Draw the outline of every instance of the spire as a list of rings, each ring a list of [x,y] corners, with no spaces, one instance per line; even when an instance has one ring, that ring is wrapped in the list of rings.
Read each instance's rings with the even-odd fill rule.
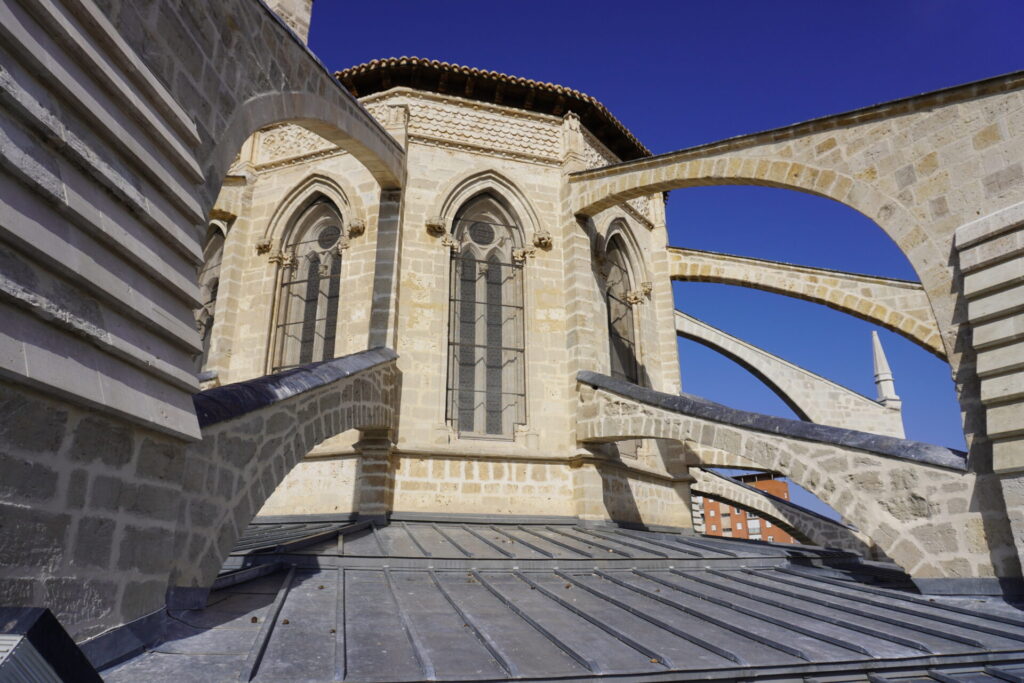
[[[872,342],[874,373],[874,380],[877,388],[878,402],[887,407],[898,409],[901,408],[901,401],[895,390],[893,376],[882,347],[880,340],[876,331],[872,331]]]

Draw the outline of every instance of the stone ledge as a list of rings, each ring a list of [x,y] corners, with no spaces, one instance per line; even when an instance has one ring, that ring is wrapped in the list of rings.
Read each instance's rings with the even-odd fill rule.
[[[382,364],[395,361],[399,355],[389,348],[380,347],[254,379],[214,388],[195,394],[193,400],[200,427],[205,428],[214,424],[238,417],[297,395]]]
[[[923,463],[960,471],[967,471],[966,453],[936,445],[754,413],[735,409],[689,394],[673,395],[655,391],[591,371],[580,371],[577,376],[578,381],[652,406],[709,421],[755,431],[820,443],[847,447],[878,455]]]

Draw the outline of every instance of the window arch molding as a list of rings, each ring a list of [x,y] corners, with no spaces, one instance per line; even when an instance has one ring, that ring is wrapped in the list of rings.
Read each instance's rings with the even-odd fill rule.
[[[628,259],[629,270],[634,288],[642,282],[651,281],[644,262],[640,257],[642,250],[634,234],[632,225],[624,218],[620,216],[611,219],[606,227],[602,250],[602,258],[606,254],[609,241],[616,237],[622,240],[625,246],[625,252]]]
[[[279,202],[265,226],[260,240],[271,249],[277,248],[289,239],[303,211],[320,198],[324,197],[333,203],[345,225],[350,225],[364,213],[361,206],[350,201],[348,192],[337,182],[333,179],[321,174],[311,174],[290,189]]]
[[[439,219],[451,231],[456,214],[465,204],[478,195],[488,192],[500,198],[515,217],[523,234],[524,245],[532,244],[534,237],[544,231],[537,213],[524,193],[510,180],[495,170],[486,170],[473,173],[453,181],[438,194],[440,198],[430,215]]]
[[[644,279],[646,272],[639,258],[639,248],[626,221],[617,217],[608,226],[603,244],[601,271],[601,290],[606,305],[611,375],[639,384],[645,384],[643,365],[644,356],[642,340],[643,326],[635,304],[640,284]]]

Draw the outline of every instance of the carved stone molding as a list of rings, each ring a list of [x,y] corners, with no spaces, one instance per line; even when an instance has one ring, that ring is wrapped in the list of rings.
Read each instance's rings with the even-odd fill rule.
[[[257,163],[261,165],[327,151],[332,151],[336,148],[332,143],[316,134],[300,126],[292,124],[288,124],[262,131],[259,136]]]
[[[441,240],[441,245],[450,249],[453,253],[457,253],[460,249],[460,244],[454,240],[450,234],[446,234]]]
[[[545,250],[549,250],[552,248],[553,240],[552,236],[549,231],[542,229],[536,232],[533,239],[533,245],[537,248]]]
[[[347,234],[349,238],[352,238],[360,236],[364,234],[366,229],[365,222],[361,219],[354,219],[349,224]]]
[[[525,248],[515,249],[512,252],[512,257],[515,262],[524,262],[528,257],[531,258],[535,256],[536,252],[536,247],[523,247]]]

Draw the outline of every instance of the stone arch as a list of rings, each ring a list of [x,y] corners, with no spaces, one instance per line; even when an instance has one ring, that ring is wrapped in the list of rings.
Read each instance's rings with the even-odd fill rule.
[[[203,606],[208,590],[234,543],[283,479],[311,449],[330,436],[351,429],[388,432],[395,427],[400,381],[396,364],[397,354],[388,349],[374,349],[277,374],[210,390],[197,395],[196,406],[203,432],[203,440],[187,448],[185,468],[190,474],[183,483],[180,500],[182,524],[178,528],[168,604],[183,607]]]
[[[835,521],[787,500],[782,499],[732,478],[709,470],[693,468],[690,473],[696,478],[691,489],[693,493],[702,495],[746,509],[768,519],[794,536],[801,542],[824,547],[837,548],[868,557],[873,555],[871,542],[853,528],[840,521]]]
[[[837,511],[913,577],[923,590],[955,590],[949,580],[965,577],[1018,577],[1020,570],[1005,525],[1005,508],[991,490],[995,482],[968,471],[961,455],[939,446],[739,411],[695,397],[667,395],[635,388],[611,378],[587,372],[580,373],[580,398],[577,436],[582,443],[605,443],[638,437],[678,440],[701,467],[737,467],[782,473]],[[997,581],[991,578],[985,590],[998,590]]]
[[[676,334],[711,349],[739,365],[763,383],[791,409],[801,420],[903,438],[904,433],[900,411],[888,408],[869,398],[820,376],[678,310],[674,313]]]
[[[303,127],[350,153],[368,169],[383,189],[399,189],[404,182],[404,152],[383,128],[352,100],[339,98],[329,98],[309,92],[291,91],[263,93],[250,98],[240,104],[230,118],[209,155],[206,175],[207,193],[214,197],[221,182],[241,146],[252,133],[275,124],[289,123]]]
[[[632,163],[626,167],[577,173],[570,177],[574,190],[573,208],[576,214],[592,215],[626,200],[662,191],[709,185],[757,185],[793,190],[824,197],[850,207],[875,222],[897,245],[907,258],[928,293],[951,292],[950,275],[947,268],[948,255],[943,255],[919,227],[921,219],[897,199],[890,197],[869,182],[823,167],[774,156],[723,155],[716,158],[686,158],[683,152],[677,162],[672,154]],[[952,365],[956,368],[958,356],[954,348],[951,296],[929,296],[929,302],[943,338],[943,345]]]
[[[349,198],[349,194],[337,180],[319,173],[313,173],[298,183],[280,200],[263,229],[261,237],[264,243],[278,241],[282,244],[288,239],[289,235],[302,211],[315,201],[319,197],[324,197],[331,201],[340,214],[346,226],[363,218],[363,207],[356,204]]]
[[[489,191],[503,200],[517,219],[523,234],[525,244],[532,244],[538,234],[546,232],[532,203],[513,181],[493,169],[476,172],[450,182],[438,195],[438,200],[431,215],[433,220],[439,220],[442,225],[450,228],[459,209],[475,196]]]
[[[745,257],[668,247],[669,278],[679,281],[716,283],[761,290],[819,304],[880,326],[901,335],[942,360],[947,360],[941,336],[934,320],[927,295],[920,285],[912,282],[846,273]]]
[[[647,282],[651,280],[645,261],[641,256],[641,248],[631,228],[631,224],[626,218],[619,216],[609,221],[604,233],[604,243],[603,250],[607,252],[608,244],[615,236],[622,239],[627,248],[625,252],[630,270],[631,281],[636,286],[643,282]]]

